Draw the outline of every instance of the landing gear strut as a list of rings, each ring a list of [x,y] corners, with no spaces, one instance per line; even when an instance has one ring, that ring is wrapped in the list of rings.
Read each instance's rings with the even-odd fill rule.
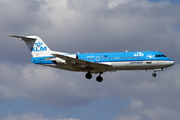
[[[97,79],[97,82],[102,82],[103,80],[103,78],[101,76],[102,73],[100,73],[98,77],[97,75],[96,81]]]
[[[152,76],[155,77],[157,76],[155,72],[158,71],[163,71],[163,68],[157,68],[159,69],[154,69],[154,74],[153,72]]]

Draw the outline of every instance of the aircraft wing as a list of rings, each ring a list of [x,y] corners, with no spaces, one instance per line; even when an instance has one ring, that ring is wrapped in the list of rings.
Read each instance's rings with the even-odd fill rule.
[[[91,70],[96,72],[94,73],[98,72],[96,73],[100,72],[103,72],[108,71],[106,70],[112,66],[110,65],[98,63],[87,61],[82,60],[78,59],[63,55],[58,54],[54,54],[52,52],[52,55],[54,55],[54,56],[67,61],[73,63],[77,65],[77,64],[81,66],[82,66],[82,68],[92,69]]]

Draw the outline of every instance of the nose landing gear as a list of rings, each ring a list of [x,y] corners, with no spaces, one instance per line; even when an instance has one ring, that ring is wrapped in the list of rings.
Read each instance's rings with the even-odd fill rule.
[[[158,76],[157,75],[155,72],[151,75],[154,77]]]
[[[152,76],[155,77],[157,76],[156,72],[159,71],[163,71],[163,68],[158,68],[160,69],[154,69],[154,74],[153,72]]]

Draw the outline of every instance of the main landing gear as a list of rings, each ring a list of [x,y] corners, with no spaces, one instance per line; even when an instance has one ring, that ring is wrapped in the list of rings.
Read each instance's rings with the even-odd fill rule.
[[[98,82],[102,82],[103,80],[103,78],[101,76],[102,73],[99,73],[99,77],[98,75],[96,79],[97,81]],[[89,72],[84,76],[88,79],[91,79],[92,78],[92,74]]]
[[[100,73],[98,77],[97,75],[96,81],[97,79],[97,82],[102,82],[103,80],[103,78],[101,76],[102,73]]]
[[[89,72],[84,76],[88,79],[91,79],[92,78],[92,74]]]

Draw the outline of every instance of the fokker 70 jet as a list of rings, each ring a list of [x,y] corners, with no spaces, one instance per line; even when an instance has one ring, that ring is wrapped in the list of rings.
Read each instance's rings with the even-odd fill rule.
[[[86,72],[85,78],[86,76],[87,80],[92,78],[92,74],[99,74],[96,79],[98,82],[102,82],[104,80],[101,76],[102,73],[107,72],[123,70],[154,70],[153,75],[151,76],[156,77],[156,71],[161,71],[165,68],[167,68],[173,65],[174,65],[174,61],[171,59],[165,56],[163,53],[155,51],[143,51],[127,52],[129,51],[123,52],[99,53],[79,53],[71,54],[62,52],[58,52],[50,50],[47,45],[43,42],[41,38],[37,36],[24,36],[26,37],[20,36],[10,35],[10,37],[20,38],[21,40],[25,42],[30,51],[32,55],[31,62],[37,64],[52,67],[61,69],[65,70],[81,72]]]

